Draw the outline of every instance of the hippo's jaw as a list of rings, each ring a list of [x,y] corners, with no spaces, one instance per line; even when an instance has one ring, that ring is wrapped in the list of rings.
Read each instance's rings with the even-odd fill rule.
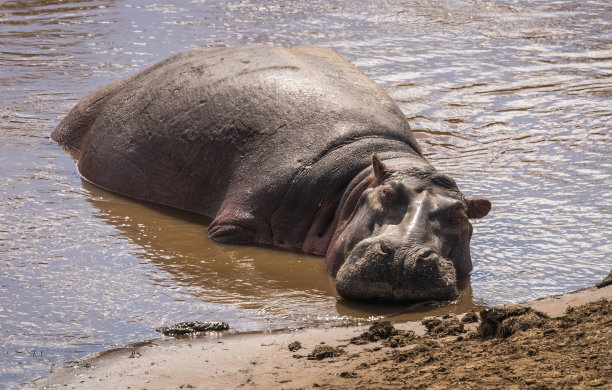
[[[349,299],[382,300],[406,302],[418,302],[435,300],[440,301],[455,300],[458,296],[456,285],[456,272],[452,262],[440,256],[430,249],[424,248],[417,250],[410,250],[405,247],[396,248],[392,243],[383,240],[365,240],[355,247],[336,275],[336,287],[340,296]]]

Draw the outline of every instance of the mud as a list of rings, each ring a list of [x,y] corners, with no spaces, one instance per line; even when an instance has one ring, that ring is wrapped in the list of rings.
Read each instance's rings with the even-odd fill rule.
[[[550,318],[545,314],[528,307],[515,305],[506,307],[486,309],[480,312],[481,322],[478,331],[479,336],[484,338],[491,337],[498,337],[505,338],[510,336],[520,330],[526,330],[535,327],[542,327]]]
[[[453,335],[457,335],[465,333],[464,323],[459,320],[455,315],[450,314],[440,318],[438,317],[425,319],[421,322],[427,329],[428,336],[436,337],[441,337]]]
[[[356,374],[354,382],[344,381],[342,385],[359,389],[372,388],[463,389],[519,388],[524,389],[587,388],[610,388],[612,381],[612,305],[610,300],[601,300],[578,307],[568,309],[564,317],[550,318],[544,314],[529,308],[516,306],[483,310],[480,315],[483,320],[477,331],[473,331],[469,336],[439,338],[436,334],[417,337],[414,343],[403,349],[389,351],[376,359],[358,365],[354,370]]]
[[[165,327],[156,328],[156,331],[163,333],[166,336],[180,336],[210,331],[217,331],[228,330],[229,326],[227,323],[218,321],[208,321],[204,322],[200,321],[193,322],[183,322],[172,325]]]
[[[472,310],[464,315],[461,320],[461,322],[466,323],[474,323],[479,321],[479,317],[477,313],[476,312]]]
[[[406,345],[417,337],[413,331],[398,330],[392,325],[390,321],[380,321],[372,324],[369,329],[358,336],[351,339],[350,342],[352,344],[361,345],[373,342],[382,341],[383,345],[393,348],[401,347]]]
[[[340,348],[334,347],[327,345],[321,344],[316,346],[313,350],[308,356],[308,360],[320,360],[333,357],[338,357],[345,352]]]
[[[387,339],[392,336],[396,335],[400,332],[394,328],[390,321],[380,321],[372,324],[368,330],[364,332],[360,335],[351,339],[350,342],[353,344],[359,345],[366,344],[370,342],[375,342],[380,340]]]

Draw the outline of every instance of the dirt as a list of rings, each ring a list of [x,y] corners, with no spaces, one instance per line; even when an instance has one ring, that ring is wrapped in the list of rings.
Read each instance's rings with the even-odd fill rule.
[[[464,323],[474,323],[479,321],[479,317],[477,313],[473,310],[465,314],[461,320]]]
[[[600,300],[581,306],[568,309],[565,315],[554,319],[527,307],[516,306],[483,310],[479,315],[483,319],[477,330],[463,336],[441,338],[437,331],[423,336],[414,338],[414,342],[405,348],[388,350],[378,357],[338,373],[338,377],[344,380],[328,384],[332,388],[337,385],[360,389],[372,388],[483,389],[507,388],[526,389],[589,388],[610,388],[612,384],[612,302],[607,300]],[[342,376],[342,372],[353,372],[351,376]],[[392,334],[394,330],[388,329],[388,333]]]
[[[308,359],[313,360],[320,360],[333,357],[338,357],[345,352],[340,348],[334,347],[327,345],[317,345],[313,350],[308,356]]]
[[[427,329],[428,336],[436,337],[441,337],[453,335],[457,335],[465,333],[464,323],[459,320],[455,315],[450,314],[442,317],[437,317],[425,319],[422,323]]]
[[[380,321],[371,325],[369,329],[358,336],[354,337],[350,341],[351,344],[360,345],[366,344],[371,342],[382,341],[383,345],[394,348],[402,347],[414,340],[416,336],[414,331],[396,330],[390,321]]]
[[[400,331],[396,330],[393,326],[390,321],[382,321],[378,322],[375,322],[369,329],[358,336],[351,339],[350,341],[352,344],[361,345],[366,344],[370,342],[375,342],[381,340],[387,339],[400,333]]]
[[[481,321],[478,331],[478,335],[483,338],[494,337],[506,338],[521,330],[526,330],[535,327],[542,327],[550,318],[545,314],[525,306],[515,305],[501,308],[495,307],[481,311],[480,315]]]

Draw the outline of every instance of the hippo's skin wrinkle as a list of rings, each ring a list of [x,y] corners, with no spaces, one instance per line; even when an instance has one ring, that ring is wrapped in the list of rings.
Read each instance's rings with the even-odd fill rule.
[[[472,267],[468,244],[473,230],[467,218],[483,218],[492,207],[487,199],[465,199],[452,179],[438,172],[424,157],[401,110],[382,89],[336,52],[322,47],[303,46],[290,48],[257,47],[201,49],[180,53],[145,70],[94,91],[77,104],[50,136],[57,142],[80,151],[78,170],[87,180],[103,188],[138,199],[204,214],[214,218],[207,231],[212,240],[228,243],[273,245],[326,256],[327,269],[337,278],[339,294],[347,298],[404,301],[445,300],[457,297],[456,278],[468,275]]]

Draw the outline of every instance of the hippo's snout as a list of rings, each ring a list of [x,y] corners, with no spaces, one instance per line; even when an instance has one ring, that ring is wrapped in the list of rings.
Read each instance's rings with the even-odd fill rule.
[[[386,300],[412,302],[419,302],[433,300],[452,300],[458,297],[456,286],[456,275],[453,263],[428,248],[411,249],[403,246],[397,246],[387,240],[365,240],[356,246],[338,272],[336,278],[336,285],[339,295],[345,298],[352,299]]]

